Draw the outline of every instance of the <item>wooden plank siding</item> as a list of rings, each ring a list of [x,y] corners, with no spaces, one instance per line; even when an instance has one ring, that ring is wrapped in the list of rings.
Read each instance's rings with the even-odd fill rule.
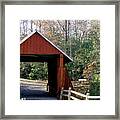
[[[29,38],[27,39],[29,40],[24,41],[20,46],[20,52],[21,56],[23,54],[36,54],[41,55],[44,54],[42,55],[53,54],[60,54],[60,51],[59,51],[55,48],[49,43],[45,40],[44,39],[43,37],[36,33],[34,35]]]

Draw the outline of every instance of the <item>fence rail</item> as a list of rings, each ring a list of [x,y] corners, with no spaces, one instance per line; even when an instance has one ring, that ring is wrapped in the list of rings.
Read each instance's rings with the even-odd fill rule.
[[[85,98],[87,100],[99,100],[100,98],[100,96],[89,96],[89,93],[86,94],[86,95],[75,91],[71,90],[71,87],[69,87],[69,90],[64,90],[64,88],[62,88],[60,96],[60,100],[62,100],[63,96],[68,97],[68,100],[79,100],[81,99],[74,96],[73,95],[73,94],[78,96],[81,97]]]

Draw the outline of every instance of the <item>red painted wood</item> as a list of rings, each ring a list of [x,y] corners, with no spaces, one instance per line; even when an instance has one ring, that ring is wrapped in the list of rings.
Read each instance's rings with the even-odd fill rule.
[[[45,54],[60,54],[60,51],[59,51],[47,41],[41,36],[36,32],[35,34],[34,34],[25,41],[20,45],[20,52],[21,56],[23,54],[42,54],[40,55]]]

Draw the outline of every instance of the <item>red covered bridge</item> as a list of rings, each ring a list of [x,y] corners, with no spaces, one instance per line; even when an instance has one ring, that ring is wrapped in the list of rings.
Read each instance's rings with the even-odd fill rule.
[[[33,32],[28,36],[23,39],[20,44],[20,61],[23,62],[47,62],[48,64],[48,78],[49,92],[51,96],[55,96],[55,97],[59,98],[59,95],[62,87],[64,87],[64,89],[68,89],[72,85],[68,75],[67,70],[65,66],[65,63],[71,62],[72,60],[69,56],[52,43],[51,41],[46,38],[41,34],[38,32]]]

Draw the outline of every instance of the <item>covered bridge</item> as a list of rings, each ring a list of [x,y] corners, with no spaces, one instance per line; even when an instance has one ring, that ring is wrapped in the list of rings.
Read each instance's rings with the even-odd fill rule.
[[[46,38],[40,33],[36,31],[32,33],[23,39],[20,43],[20,62],[47,62],[48,64],[48,76],[49,94],[52,96],[58,97],[59,99],[59,95],[62,87],[64,87],[64,89],[68,89],[72,85],[68,75],[67,70],[65,66],[65,63],[71,62],[72,60],[69,56],[52,43],[51,41]]]

